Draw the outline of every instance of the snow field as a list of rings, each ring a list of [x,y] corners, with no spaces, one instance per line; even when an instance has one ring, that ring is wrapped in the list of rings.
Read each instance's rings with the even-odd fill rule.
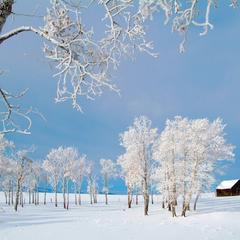
[[[161,209],[160,196],[155,197],[156,204],[150,205],[149,216],[143,217],[143,205],[141,200],[138,206],[134,204],[132,209],[127,209],[127,196],[121,195],[109,195],[109,205],[104,205],[104,196],[99,194],[99,203],[94,205],[89,205],[89,195],[82,195],[83,203],[81,206],[74,206],[74,194],[70,196],[71,203],[68,211],[63,209],[61,202],[62,195],[59,193],[59,207],[54,207],[54,203],[50,203],[51,198],[54,199],[54,194],[48,194],[48,201],[47,205],[41,204],[37,206],[27,204],[16,213],[11,206],[7,206],[4,202],[4,196],[2,192],[0,195],[1,202],[0,219],[0,240],[43,240],[89,239],[120,240],[124,239],[129,240],[162,239],[171,240],[176,239],[213,240],[217,239],[236,240],[240,240],[240,229],[239,225],[240,213],[240,197],[233,197],[217,198],[212,194],[207,194],[200,198],[197,212],[188,212],[186,218],[180,217],[172,218],[170,213],[166,210]],[[44,196],[41,193],[40,198]],[[25,197],[27,200],[27,193]]]

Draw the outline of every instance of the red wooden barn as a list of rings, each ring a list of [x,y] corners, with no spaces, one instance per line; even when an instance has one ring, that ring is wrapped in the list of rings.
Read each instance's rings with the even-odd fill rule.
[[[240,179],[236,179],[234,180],[227,180],[223,181],[217,186],[216,191],[216,195],[217,197],[226,196],[235,196],[240,195]]]

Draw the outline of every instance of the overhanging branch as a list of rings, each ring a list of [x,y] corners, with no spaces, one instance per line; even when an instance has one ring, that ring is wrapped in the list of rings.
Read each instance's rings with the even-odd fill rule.
[[[48,33],[38,29],[34,28],[30,26],[22,26],[8,32],[4,34],[0,35],[0,44],[1,44],[5,41],[14,36],[18,35],[19,33],[26,32],[32,32],[36,34],[53,43],[54,44],[58,45],[59,47],[63,47],[64,49],[64,44],[62,44],[58,42],[54,39],[49,36]]]

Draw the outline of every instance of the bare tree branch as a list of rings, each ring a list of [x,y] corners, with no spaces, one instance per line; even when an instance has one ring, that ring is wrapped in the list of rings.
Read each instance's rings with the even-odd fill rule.
[[[11,102],[11,99],[18,99],[22,97],[26,94],[27,90],[27,89],[17,95],[14,95],[9,93],[5,90],[1,88],[0,89],[0,98],[5,106],[1,106],[0,117],[0,121],[2,122],[2,126],[0,132],[2,134],[11,133],[16,132],[24,134],[30,134],[30,131],[32,123],[30,116],[32,112],[32,109],[30,108],[24,111],[20,106],[16,105]],[[16,122],[21,122],[23,126],[21,126]]]

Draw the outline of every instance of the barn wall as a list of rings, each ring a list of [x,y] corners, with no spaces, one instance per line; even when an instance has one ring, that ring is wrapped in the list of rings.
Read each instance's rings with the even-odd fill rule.
[[[216,189],[216,195],[217,197],[230,196],[235,196],[240,195],[240,180],[230,189]]]
[[[216,191],[216,195],[219,197],[224,196],[232,196],[232,192],[231,189],[217,189]]]
[[[232,192],[233,196],[240,195],[240,181],[238,181],[232,188]]]

